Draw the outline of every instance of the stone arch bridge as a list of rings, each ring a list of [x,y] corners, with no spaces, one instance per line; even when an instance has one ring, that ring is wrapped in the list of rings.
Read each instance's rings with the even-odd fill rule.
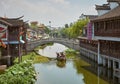
[[[43,44],[51,43],[51,42],[55,43],[59,43],[65,45],[67,47],[71,48],[75,50],[79,50],[80,46],[79,48],[79,42],[77,42],[72,40],[60,38],[48,38],[50,39],[45,39],[39,40],[31,41],[27,43],[27,51],[31,51],[38,46],[39,46]]]

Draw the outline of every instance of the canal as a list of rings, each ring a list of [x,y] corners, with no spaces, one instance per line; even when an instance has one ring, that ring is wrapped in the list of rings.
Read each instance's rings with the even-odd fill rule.
[[[79,56],[77,56],[73,59],[67,59],[67,61],[62,61],[62,62],[55,60],[53,60],[47,63],[42,63],[34,64],[36,72],[37,72],[37,79],[36,84],[116,84],[118,83],[113,83],[113,81],[107,79],[108,73],[109,75],[110,73],[109,78],[114,76],[112,75],[114,74],[110,74],[111,72],[107,73],[109,72],[105,69],[101,67],[98,67],[95,63],[91,64],[87,64],[89,63],[83,60],[86,60],[82,57],[78,55]],[[39,52],[41,55],[53,58],[57,57],[56,56],[56,52],[60,52],[64,51],[68,48],[63,45],[56,43],[55,42],[52,46],[48,46],[43,49],[40,49]]]

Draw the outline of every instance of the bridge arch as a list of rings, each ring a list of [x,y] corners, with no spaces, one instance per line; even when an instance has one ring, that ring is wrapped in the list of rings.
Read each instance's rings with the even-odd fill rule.
[[[74,50],[79,50],[79,43],[75,43],[75,42],[69,40],[59,39],[50,39],[46,40],[40,40],[36,41],[28,42],[27,46],[27,50],[30,51],[34,49],[36,47],[44,44],[51,43],[58,43],[63,45],[69,48],[76,49]]]

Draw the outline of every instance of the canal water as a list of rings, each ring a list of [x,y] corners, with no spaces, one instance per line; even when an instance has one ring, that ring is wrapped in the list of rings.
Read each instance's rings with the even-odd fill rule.
[[[104,69],[100,67],[97,67],[94,63],[92,64],[91,63],[91,65],[84,61],[80,56],[78,56],[74,59],[67,59],[67,61],[64,61],[60,62],[62,61],[53,60],[47,63],[39,63],[34,65],[35,67],[35,69],[37,73],[37,79],[36,84],[113,84],[113,81],[107,79],[108,74],[107,73],[109,72]],[[39,53],[42,55],[49,57],[55,58],[56,56],[56,52],[60,52],[65,50],[68,49],[68,48],[63,45],[56,43],[55,42],[52,46],[48,46],[42,50],[39,50]],[[112,73],[111,75],[108,77],[112,77]],[[92,65],[93,65],[93,67],[91,66]],[[117,82],[116,84],[118,84]]]

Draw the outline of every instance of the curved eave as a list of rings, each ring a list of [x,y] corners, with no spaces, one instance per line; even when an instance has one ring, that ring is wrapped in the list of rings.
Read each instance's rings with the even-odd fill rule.
[[[114,17],[105,18],[99,19],[95,19],[91,20],[91,22],[95,22],[104,21],[111,20],[120,19],[120,16],[116,16]]]
[[[119,19],[120,17],[120,12],[119,14],[120,10],[120,6],[118,6],[112,10],[108,12],[103,15],[102,15],[97,18],[92,20],[94,22],[98,21],[102,21],[105,20],[103,21],[110,20]]]
[[[13,25],[3,20],[0,20],[0,22],[1,22],[6,25],[8,26],[12,26]]]
[[[24,15],[17,18],[6,18],[0,17],[1,19],[6,20],[19,20],[24,17],[24,16]]]

